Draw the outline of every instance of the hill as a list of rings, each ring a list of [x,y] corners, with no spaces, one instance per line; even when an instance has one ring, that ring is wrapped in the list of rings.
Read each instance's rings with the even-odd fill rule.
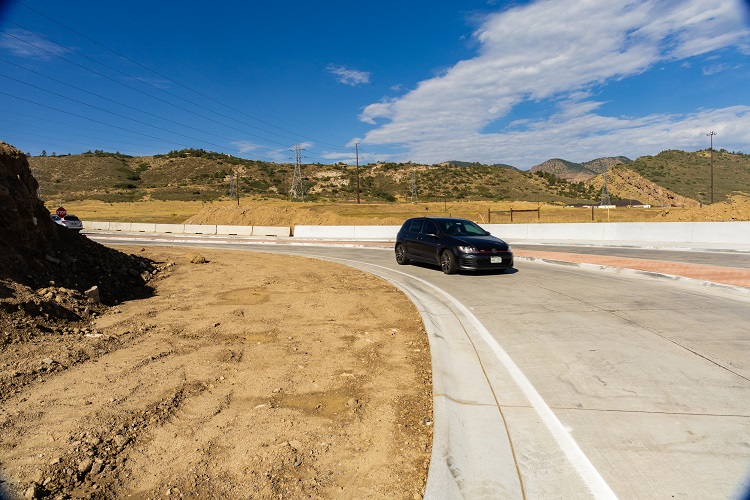
[[[599,202],[602,180],[595,180],[605,169],[609,171],[609,190],[613,199],[637,199],[645,203],[686,205],[711,202],[710,151],[689,152],[669,150],[654,156],[644,156],[633,161],[621,156],[601,158],[578,164],[561,159],[548,160],[526,172],[504,164],[489,165],[457,161],[450,161],[434,165],[407,163],[380,163],[359,166],[360,198],[364,201],[382,202],[409,201],[520,201],[568,204]],[[228,198],[233,190],[243,198],[272,199],[288,199],[295,165],[243,159],[219,153],[188,149],[161,155],[135,157],[98,151],[66,156],[30,157],[28,161],[39,184],[39,197],[46,202],[89,200],[113,202],[157,200],[168,201],[212,201]],[[351,202],[356,200],[357,168],[343,163],[302,165],[305,201]],[[719,203],[738,193],[750,193],[750,155],[714,150],[714,200]]]
[[[227,155],[199,150],[181,150],[162,155],[135,157],[99,151],[67,156],[29,157],[29,162],[40,187],[39,196],[48,202],[90,199],[111,202],[155,200],[211,201],[228,197],[233,186],[244,197],[287,199],[295,165],[242,159]],[[456,200],[507,200],[570,203],[595,201],[587,187],[548,176],[541,176],[506,165],[485,165],[476,163],[447,162],[437,165],[422,165],[410,163],[382,163],[359,166],[361,197],[364,201]],[[305,199],[312,201],[352,201],[356,199],[357,170],[355,166],[339,163],[330,165],[314,164],[302,165]]]
[[[697,200],[705,204],[711,202],[711,152],[707,150],[688,152],[676,150],[666,150],[654,156],[642,156],[626,166],[646,179],[680,195]],[[722,150],[713,150],[714,202],[724,201],[736,194],[750,193],[750,154],[732,153]]]
[[[669,206],[686,207],[699,206],[699,201],[675,193],[643,177],[635,171],[623,166],[617,166],[608,171],[606,175],[607,189],[613,199],[636,200],[643,204],[655,206]],[[598,192],[601,192],[604,182],[604,174],[600,174],[586,182]]]
[[[557,178],[564,179],[570,182],[581,182],[586,181],[614,166],[631,162],[632,160],[622,156],[616,157],[608,157],[600,158],[579,164],[562,159],[557,158],[548,160],[531,168],[531,173],[538,173],[542,172],[555,175]]]

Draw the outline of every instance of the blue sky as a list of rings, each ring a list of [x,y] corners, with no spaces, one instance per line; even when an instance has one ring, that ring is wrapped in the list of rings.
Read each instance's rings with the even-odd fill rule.
[[[359,145],[360,163],[387,161],[434,163],[451,160],[505,163],[525,169],[554,157],[580,162],[617,154],[632,158],[669,149],[697,150],[709,147],[708,131],[715,131],[714,147],[750,153],[750,16],[747,3],[739,0],[616,0],[464,1],[287,2],[98,1],[0,0],[0,139],[32,154],[73,154],[96,149],[133,155],[152,155],[190,146],[253,159],[291,162],[295,143],[304,147],[305,162],[355,162],[355,144]]]

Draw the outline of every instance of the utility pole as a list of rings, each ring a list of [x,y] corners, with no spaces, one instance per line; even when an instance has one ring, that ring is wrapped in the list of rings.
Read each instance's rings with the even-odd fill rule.
[[[289,200],[296,199],[300,199],[304,202],[304,190],[303,179],[301,171],[301,157],[302,159],[301,151],[303,151],[299,144],[294,145],[295,159],[295,167],[291,187],[289,193]]]
[[[358,143],[355,143],[356,157],[356,165],[357,187],[357,204],[360,204],[360,175],[358,157]]]
[[[714,179],[713,156],[713,151],[712,142],[713,136],[717,134],[713,131],[711,131],[706,135],[710,137],[710,171],[711,181],[710,190],[711,188],[710,201],[712,205],[714,202]]]

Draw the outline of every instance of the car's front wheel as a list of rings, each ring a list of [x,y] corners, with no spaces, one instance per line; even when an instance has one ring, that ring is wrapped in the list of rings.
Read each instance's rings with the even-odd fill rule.
[[[441,255],[440,262],[442,271],[446,274],[455,274],[457,270],[457,264],[456,259],[453,253],[449,250],[445,250]]]
[[[406,250],[404,244],[397,244],[395,250],[395,256],[397,264],[402,265],[406,265],[411,261],[406,256]]]

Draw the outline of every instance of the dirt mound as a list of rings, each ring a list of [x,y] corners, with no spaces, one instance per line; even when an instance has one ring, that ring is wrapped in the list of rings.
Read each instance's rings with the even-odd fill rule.
[[[743,195],[735,195],[725,202],[715,203],[710,205],[694,206],[683,209],[665,209],[655,221],[674,222],[719,222],[742,221],[750,221],[750,197]]]
[[[405,217],[401,215],[395,215],[391,217],[367,217],[346,213],[346,208],[337,211],[335,206],[329,206],[318,204],[304,205],[269,201],[268,203],[240,206],[205,206],[200,212],[186,220],[185,224],[201,224],[265,226],[326,225],[399,225],[403,223]]]
[[[58,371],[81,360],[97,356],[100,347],[82,350],[75,346],[75,342],[65,340],[69,334],[86,335],[91,320],[101,314],[110,306],[126,299],[147,294],[146,284],[157,271],[157,267],[147,259],[125,254],[92,242],[82,235],[53,223],[48,211],[37,197],[38,185],[29,168],[25,155],[8,144],[0,142],[0,211],[3,215],[0,227],[0,343],[0,350],[15,349],[19,356],[9,371],[0,366],[0,399],[10,396],[42,373]],[[34,339],[41,336],[59,339],[61,343],[53,350],[64,353],[65,363],[35,363],[39,359],[49,359],[48,355],[33,356],[36,351]]]
[[[636,172],[627,168],[614,168],[606,174],[608,191],[621,199],[634,199],[650,205],[657,206],[698,207],[700,202],[677,194],[645,178]],[[605,176],[601,174],[589,181],[599,192],[602,188]]]
[[[37,196],[38,184],[31,173],[25,154],[5,143],[0,141],[0,211],[3,215],[0,227],[0,277],[6,288],[13,289],[9,282],[14,282],[36,289],[49,286],[52,280],[56,286],[82,291],[98,285],[101,301],[106,304],[115,303],[143,286],[153,268],[148,260],[124,254],[100,245],[77,233],[54,223],[48,210]]]
[[[55,223],[36,196],[37,185],[21,152],[0,143],[0,209],[4,214],[0,235],[0,498],[422,498],[429,464],[432,416],[429,345],[418,313],[395,288],[374,277],[330,263],[245,252],[209,251],[198,253],[161,247],[133,248],[134,256],[101,246]]]

